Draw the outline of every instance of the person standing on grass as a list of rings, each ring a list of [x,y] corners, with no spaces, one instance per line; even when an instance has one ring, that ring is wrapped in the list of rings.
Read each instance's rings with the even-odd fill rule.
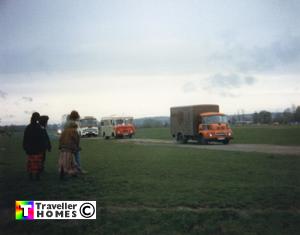
[[[34,112],[32,115],[30,123],[25,129],[23,139],[23,148],[27,155],[27,170],[29,174],[29,179],[33,179],[34,176],[38,181],[40,179],[40,175],[42,167],[43,155],[44,150],[43,133],[42,129],[39,123],[38,123],[40,116],[39,112]]]
[[[39,121],[39,123],[42,129],[43,135],[44,149],[43,156],[42,167],[41,171],[43,172],[44,170],[46,154],[46,151],[50,152],[51,150],[51,144],[49,136],[46,129],[49,118],[50,117],[46,116],[42,115],[44,116],[40,116]]]
[[[75,123],[79,128],[79,121],[80,117],[79,113],[75,110],[73,110],[68,117],[68,119],[65,125],[65,128],[68,128],[70,125]],[[80,153],[81,149],[82,148],[78,147],[78,151],[77,151],[74,153],[76,166],[79,173],[84,174],[88,173],[87,172],[81,168],[81,164],[80,157],[81,159]],[[78,134],[79,138],[80,140],[80,136]]]
[[[66,173],[67,174],[73,176],[77,175],[78,171],[76,167],[76,163],[74,158],[74,154],[78,151],[79,147],[79,135],[77,131],[77,124],[74,122],[70,123],[69,123],[68,127],[64,128],[59,140],[59,148],[60,152],[59,159],[59,163],[58,161],[59,167],[60,179],[63,179]]]

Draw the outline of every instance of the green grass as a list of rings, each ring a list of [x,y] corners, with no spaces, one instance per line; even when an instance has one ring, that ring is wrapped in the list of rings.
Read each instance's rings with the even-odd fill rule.
[[[232,128],[234,135],[234,139],[231,143],[244,144],[265,144],[288,145],[300,145],[300,126],[251,126],[247,127],[246,125],[241,127],[234,127]],[[170,128],[139,128],[136,134],[136,138],[142,138],[165,139],[171,139]]]
[[[136,131],[135,138],[141,138],[158,139],[171,139],[172,137],[170,132],[170,128],[138,128]]]
[[[233,128],[235,138],[233,143],[245,143],[262,144],[266,144],[289,145],[300,145],[300,126],[259,126],[257,127],[237,127]]]
[[[6,234],[81,234],[273,234],[300,234],[300,156],[287,156],[264,154],[214,151],[158,146],[159,147],[117,143],[118,141],[110,141],[87,139],[82,140],[82,163],[85,169],[89,171],[88,175],[68,179],[62,182],[58,180],[57,165],[58,154],[57,147],[57,140],[53,139],[53,152],[47,155],[46,172],[39,182],[28,180],[25,169],[26,157],[21,149],[21,138],[17,135],[10,138],[0,138],[0,205],[2,209],[0,215],[1,233]],[[14,221],[14,200],[97,200],[97,221],[37,221],[30,222]]]

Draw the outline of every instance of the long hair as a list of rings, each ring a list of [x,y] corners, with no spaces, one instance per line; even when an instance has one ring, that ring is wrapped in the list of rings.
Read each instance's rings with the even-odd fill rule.
[[[75,110],[74,110],[70,113],[69,118],[69,120],[71,120],[75,121],[79,119],[80,118],[79,113]]]

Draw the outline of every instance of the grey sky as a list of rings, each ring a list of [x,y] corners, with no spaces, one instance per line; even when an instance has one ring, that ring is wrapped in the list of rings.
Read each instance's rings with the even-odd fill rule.
[[[99,117],[104,114],[127,113],[137,116],[150,115],[168,115],[170,105],[197,103],[219,103],[225,112],[234,113],[237,108],[242,108],[247,112],[264,109],[280,110],[300,100],[298,84],[300,69],[300,1],[286,1],[274,0],[264,1],[252,0],[245,1],[233,0],[213,1],[179,0],[161,1],[155,0],[65,1],[1,0],[0,5],[0,85],[1,94],[5,94],[6,99],[0,99],[2,112],[14,113],[14,122],[22,123],[29,118],[23,114],[29,110],[40,110],[47,113],[56,120],[71,108],[75,108],[87,115],[93,114]],[[116,102],[121,95],[130,101],[119,106]],[[234,99],[240,99],[243,103],[243,107],[231,106]],[[253,97],[255,92],[266,101],[259,104]],[[24,103],[24,110],[18,111],[16,103]],[[285,99],[280,101],[280,88],[285,95]],[[90,104],[91,97],[102,102]],[[32,102],[27,101],[21,97],[30,97]],[[148,105],[144,110],[138,107]],[[63,98],[64,102],[56,101]],[[94,111],[95,105],[99,112]]]
[[[5,99],[7,95],[6,92],[4,92],[0,90],[0,98]]]

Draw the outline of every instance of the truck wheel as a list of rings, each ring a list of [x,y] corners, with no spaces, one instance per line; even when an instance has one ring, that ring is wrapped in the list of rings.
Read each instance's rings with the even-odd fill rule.
[[[227,139],[223,140],[222,143],[226,145],[229,144],[229,140]]]
[[[103,138],[107,139],[105,140],[109,139],[109,136],[106,136],[105,132],[103,132]]]
[[[183,137],[181,133],[178,133],[176,137],[176,141],[180,143],[182,142]]]
[[[204,138],[202,136],[199,142],[203,145],[207,145],[208,143],[208,141]]]
[[[178,141],[176,142],[183,144],[187,143],[188,139],[183,135],[180,133],[178,133],[177,136],[176,140]]]

